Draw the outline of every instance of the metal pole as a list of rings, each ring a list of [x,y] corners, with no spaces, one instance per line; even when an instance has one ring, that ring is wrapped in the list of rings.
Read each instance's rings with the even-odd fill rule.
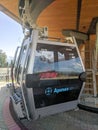
[[[97,70],[97,66],[98,58],[97,60],[98,56],[98,21],[96,24],[96,46],[95,44],[96,50],[96,68]]]

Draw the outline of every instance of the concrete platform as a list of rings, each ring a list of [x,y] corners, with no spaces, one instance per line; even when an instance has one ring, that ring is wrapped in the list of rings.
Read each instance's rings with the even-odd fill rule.
[[[86,98],[82,99],[80,103],[87,106],[97,108],[98,110],[98,97],[88,96],[90,97],[84,97]]]
[[[14,112],[12,115],[12,106],[10,109],[10,97],[9,99],[10,93],[9,88],[5,87],[2,86],[0,89],[0,130],[98,130],[98,114],[90,112],[85,111],[83,110],[79,110],[79,109],[66,112],[61,113],[54,115],[42,118],[35,121],[32,120],[28,121],[27,119],[17,120],[18,119],[13,116],[15,116]],[[19,125],[19,121],[21,124],[23,125]]]
[[[0,86],[0,130],[22,130],[22,126],[21,128],[16,121],[16,119],[15,121],[11,113],[10,102],[10,96],[9,98],[10,94],[9,89],[3,85],[6,83],[1,83]]]
[[[27,121],[26,119],[22,120],[22,123],[30,130],[98,130],[98,114],[92,113],[85,111],[81,110],[73,111],[75,110],[67,112],[66,112],[54,115],[40,119],[39,119],[35,121]]]

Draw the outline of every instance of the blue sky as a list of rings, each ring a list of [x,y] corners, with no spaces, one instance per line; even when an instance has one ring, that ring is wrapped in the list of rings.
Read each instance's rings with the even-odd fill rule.
[[[19,44],[20,46],[23,38],[23,33],[21,25],[6,15],[4,13],[0,12],[0,49],[4,50],[2,51],[5,52],[7,56],[9,56],[13,57],[16,49]]]

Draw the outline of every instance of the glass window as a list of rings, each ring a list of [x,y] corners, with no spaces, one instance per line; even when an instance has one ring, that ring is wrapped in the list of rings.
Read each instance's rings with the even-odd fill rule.
[[[16,80],[17,72],[18,60],[20,52],[20,49],[22,48],[18,47],[16,51],[15,57],[13,58],[15,58],[14,61],[14,66],[13,70],[15,70],[13,72],[15,80]]]
[[[38,43],[37,46],[35,57],[34,66],[33,72],[39,74],[41,79],[52,79],[50,78],[58,79],[75,78],[77,78],[80,73],[83,72],[83,68],[78,54],[76,48],[77,47],[71,46],[54,45]]]
[[[20,83],[20,79],[23,66],[25,58],[27,46],[24,46],[19,59],[18,71],[18,75],[17,79],[18,83]]]

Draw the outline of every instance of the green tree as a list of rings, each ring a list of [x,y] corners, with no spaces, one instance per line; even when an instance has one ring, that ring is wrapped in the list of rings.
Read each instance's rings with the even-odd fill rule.
[[[0,67],[6,67],[7,65],[6,61],[7,57],[6,53],[4,52],[2,52],[4,51],[0,49]]]

